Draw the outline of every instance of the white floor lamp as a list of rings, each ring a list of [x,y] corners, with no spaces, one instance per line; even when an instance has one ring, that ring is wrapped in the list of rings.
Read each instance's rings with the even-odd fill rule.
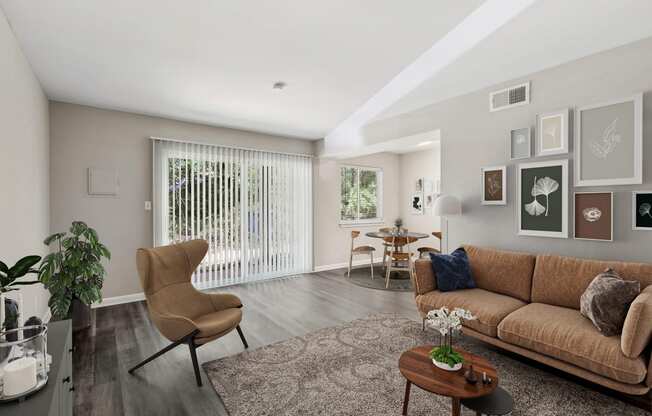
[[[441,195],[434,201],[433,214],[442,218],[445,224],[444,234],[445,242],[445,249],[444,253],[449,254],[448,216],[461,215],[462,212],[460,200],[456,197],[451,195]]]

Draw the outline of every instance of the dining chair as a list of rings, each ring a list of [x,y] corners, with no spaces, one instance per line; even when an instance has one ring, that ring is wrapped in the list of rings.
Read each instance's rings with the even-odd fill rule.
[[[373,252],[376,250],[373,246],[365,245],[354,247],[354,240],[359,237],[361,231],[351,231],[351,246],[349,262],[347,277],[351,278],[350,277],[352,266],[353,255],[365,254],[369,254],[370,258],[371,278],[374,279],[373,260]]]
[[[388,256],[388,260],[386,264],[386,288],[389,288],[390,274],[394,271],[406,271],[410,274],[410,278],[413,279],[414,267],[414,261],[411,246],[418,239],[405,236],[393,236],[391,237],[386,237],[385,240],[391,242],[392,248]],[[407,230],[404,231],[407,235]]]
[[[392,246],[391,242],[385,241],[385,239],[383,239],[383,257],[382,262],[383,266],[385,265],[387,256],[392,247]],[[393,228],[389,227],[382,227],[384,228],[379,228],[379,232],[384,233],[391,233]]]
[[[240,326],[242,315],[242,303],[236,295],[225,293],[206,293],[196,290],[191,282],[191,276],[204,257],[208,249],[208,243],[204,240],[194,240],[176,244],[153,248],[142,248],[137,250],[137,267],[146,300],[150,318],[161,334],[172,343],[127,371],[131,374],[137,369],[182,344],[187,344],[189,348],[197,385],[202,386],[196,353],[196,349],[200,346],[224,336],[236,329],[245,349],[249,347]]]
[[[423,246],[425,247],[420,247],[417,249],[419,253],[419,257],[424,257],[424,255],[431,252],[434,253],[441,253],[441,250],[433,247]],[[432,232],[433,236],[440,241],[440,246],[441,248],[441,243],[442,233],[440,232]]]

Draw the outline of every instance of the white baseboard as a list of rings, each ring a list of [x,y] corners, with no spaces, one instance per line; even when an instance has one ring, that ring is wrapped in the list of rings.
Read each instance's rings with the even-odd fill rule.
[[[101,303],[92,304],[92,308],[100,308],[109,306],[122,304],[141,301],[146,299],[144,293],[140,292],[141,293],[136,293],[127,295],[112,297],[104,298]]]
[[[315,266],[313,271],[316,272],[326,271],[344,268],[348,268],[348,262],[341,263],[331,264],[327,265]],[[353,261],[352,264],[353,267],[365,266],[369,266],[369,259],[359,259]],[[382,267],[382,262],[378,262],[374,261],[374,266],[378,267]]]

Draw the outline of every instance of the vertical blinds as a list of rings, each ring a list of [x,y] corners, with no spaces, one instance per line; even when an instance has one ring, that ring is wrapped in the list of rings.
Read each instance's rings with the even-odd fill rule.
[[[216,287],[311,271],[312,267],[312,159],[307,156],[282,154],[193,143],[153,139],[154,168],[154,245],[164,245],[199,238],[209,242],[208,253],[193,276],[193,284],[199,288]]]

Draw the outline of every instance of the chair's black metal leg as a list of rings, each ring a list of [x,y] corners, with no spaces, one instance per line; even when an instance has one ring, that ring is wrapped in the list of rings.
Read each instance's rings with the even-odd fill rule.
[[[240,327],[240,325],[237,325],[236,328],[237,331],[243,344],[245,349],[249,348],[248,347],[248,344]]]
[[[181,339],[172,343],[143,361],[138,364],[132,368],[127,371],[131,374],[137,369],[141,367],[162,355],[171,350],[179,345],[187,342],[187,336]]]
[[[197,384],[200,388],[202,386],[202,382],[196,354],[196,349],[197,347],[194,342],[194,337],[192,337],[192,338],[188,340],[188,344],[190,352],[192,362]]]

